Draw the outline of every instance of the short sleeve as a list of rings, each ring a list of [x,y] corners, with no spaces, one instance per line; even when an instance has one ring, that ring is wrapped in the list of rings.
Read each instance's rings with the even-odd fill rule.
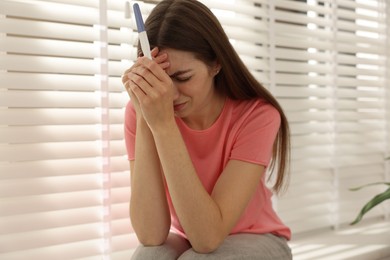
[[[124,134],[126,147],[128,156],[128,160],[134,160],[135,158],[135,145],[136,125],[136,112],[130,100],[127,105],[125,110],[124,127]]]
[[[230,159],[235,159],[262,165],[267,167],[271,159],[274,142],[280,127],[280,114],[273,106],[259,102],[253,107],[252,107],[250,112],[247,112],[241,124],[231,151]]]

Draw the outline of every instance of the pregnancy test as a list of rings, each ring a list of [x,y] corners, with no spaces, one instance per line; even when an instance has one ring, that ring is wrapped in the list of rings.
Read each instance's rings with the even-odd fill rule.
[[[150,50],[150,46],[147,35],[145,29],[145,27],[141,13],[139,5],[136,3],[134,3],[133,8],[135,16],[137,26],[137,30],[138,30],[141,47],[143,54],[150,59],[152,59]]]

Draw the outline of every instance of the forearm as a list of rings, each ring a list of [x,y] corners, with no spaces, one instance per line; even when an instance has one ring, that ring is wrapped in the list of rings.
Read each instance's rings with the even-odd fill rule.
[[[132,225],[137,236],[141,243],[147,245],[153,245],[162,244],[165,240],[169,232],[170,224],[170,218],[169,209],[167,204],[163,179],[161,172],[159,159],[157,153],[153,138],[149,129],[143,120],[138,120],[137,129],[135,151],[135,159],[131,175],[131,191],[130,214]]]
[[[208,252],[215,249],[227,234],[224,234],[223,221],[220,209],[217,204],[208,193],[203,186],[198,176],[190,158],[186,147],[178,128],[175,126],[158,133],[153,133],[157,149],[174,207],[183,228],[194,249],[199,252]]]

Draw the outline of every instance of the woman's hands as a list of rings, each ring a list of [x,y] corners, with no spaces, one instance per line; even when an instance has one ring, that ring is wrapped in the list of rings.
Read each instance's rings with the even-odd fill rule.
[[[138,119],[140,115],[146,121],[151,129],[163,126],[164,123],[174,118],[173,101],[175,91],[170,77],[165,71],[169,66],[168,57],[166,53],[160,53],[158,48],[153,48],[152,53],[153,61],[145,57],[139,57],[133,66],[125,72],[122,78],[122,81],[125,86],[128,93],[132,100],[137,114]]]

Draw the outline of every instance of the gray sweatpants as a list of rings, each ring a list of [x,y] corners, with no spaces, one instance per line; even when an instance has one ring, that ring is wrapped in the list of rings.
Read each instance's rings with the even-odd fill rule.
[[[196,260],[200,259],[215,260],[238,260],[243,259],[247,260],[251,259],[256,260],[291,260],[292,258],[291,251],[285,239],[271,234],[247,234],[249,233],[236,234],[228,236],[218,249],[211,253],[205,254],[196,253],[191,247],[187,240],[175,234],[170,233],[165,244],[158,246],[147,247],[140,245],[133,254],[132,260]]]

